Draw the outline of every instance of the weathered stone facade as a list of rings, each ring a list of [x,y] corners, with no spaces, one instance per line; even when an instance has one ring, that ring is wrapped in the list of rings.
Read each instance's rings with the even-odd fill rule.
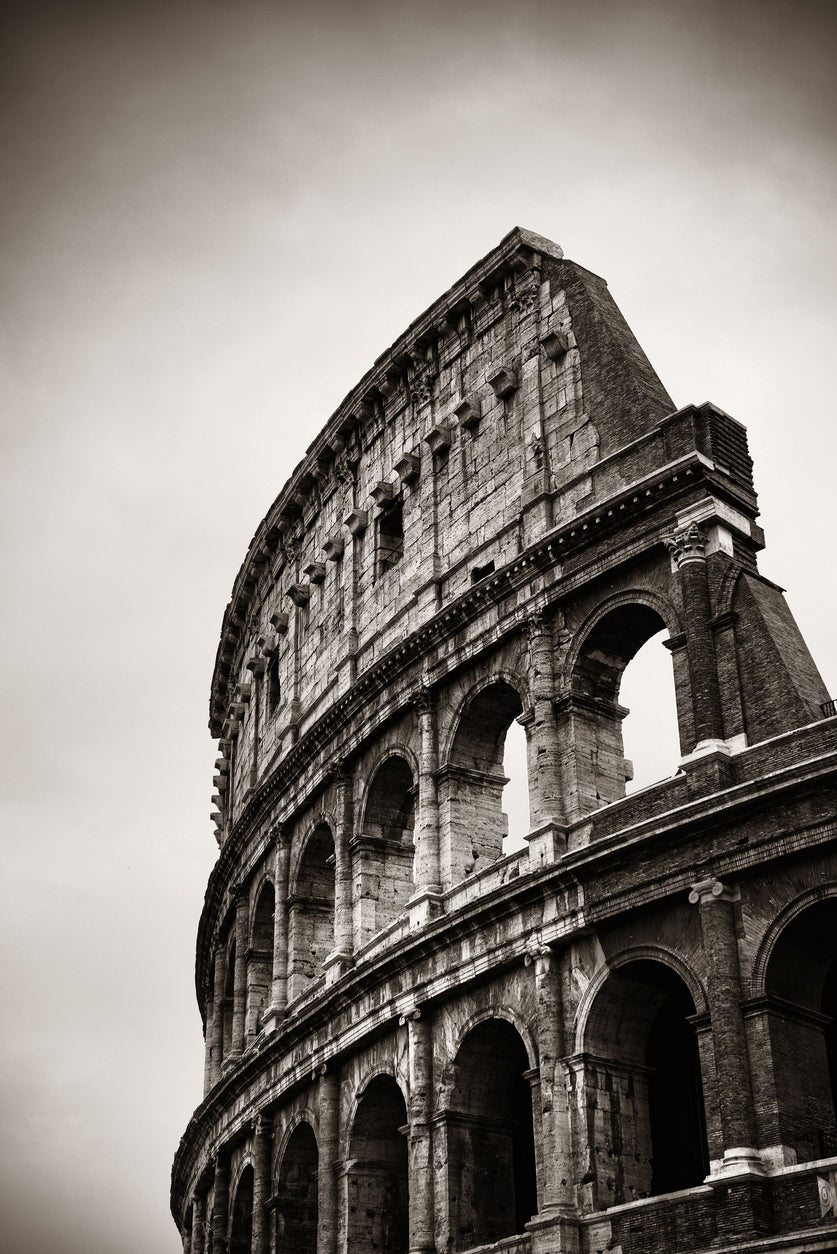
[[[791,1251],[837,1249],[837,1141],[833,1095],[837,1073],[837,850],[833,833],[837,718],[780,591],[756,570],[762,540],[744,428],[712,404],[676,410],[602,283],[540,237],[515,229],[384,353],[314,441],[254,537],[225,614],[212,687],[210,728],[219,741],[214,818],[220,849],[199,925],[196,984],[206,1035],[205,1096],[178,1148],[171,1208],[190,1254],[438,1254],[477,1249],[532,1254],[657,1254],[714,1249]],[[639,647],[665,628],[676,694],[681,756],[665,781],[627,796],[620,679]],[[503,747],[514,719],[526,729],[531,824],[524,849],[504,853]]]

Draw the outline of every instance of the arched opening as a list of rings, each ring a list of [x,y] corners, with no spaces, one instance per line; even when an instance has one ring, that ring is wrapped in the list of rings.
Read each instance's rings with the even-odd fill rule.
[[[233,1020],[235,981],[236,945],[234,937],[228,951],[224,989],[223,1007],[222,1060],[228,1057],[232,1048],[233,1036]]]
[[[253,1167],[249,1165],[244,1168],[237,1186],[231,1216],[229,1254],[251,1254],[253,1218],[254,1176]]]
[[[684,981],[665,964],[651,960],[637,960],[613,971],[599,992],[588,1018],[581,1082],[586,1090],[587,1109],[593,1112],[594,1125],[589,1132],[592,1146],[604,1147],[604,1154],[592,1154],[587,1182],[592,1185],[594,1207],[613,1205],[697,1185],[707,1176],[709,1163],[698,1042],[691,1018],[695,1013],[694,999]]]
[[[246,1030],[248,1040],[254,1037],[260,1030],[263,1013],[270,999],[272,972],[275,903],[275,892],[272,884],[268,881],[264,885],[259,894],[253,919],[250,952],[248,956]]]
[[[526,836],[530,828],[528,777],[528,749],[525,729],[513,718],[506,734],[503,751],[503,773],[507,781],[503,787],[501,804],[506,824],[506,834],[503,839],[502,850],[504,855],[524,849],[526,845]]]
[[[767,997],[766,1024],[769,1035],[775,1098],[775,1129],[771,1126],[765,1135],[794,1150],[799,1162],[837,1154],[837,1131],[835,1115],[837,1100],[837,898],[830,898],[810,905],[787,924],[775,945],[767,967],[765,989]]]
[[[359,855],[354,897],[357,933],[363,942],[396,920],[403,912],[413,889],[415,787],[412,770],[406,759],[397,754],[386,758],[374,774],[368,790],[360,836],[353,841],[353,847]]]
[[[454,1068],[455,1082],[445,1116],[448,1148],[448,1183],[451,1202],[450,1229],[454,1250],[465,1250],[524,1232],[525,1223],[537,1212],[535,1149],[531,1088],[527,1077],[529,1062],[525,1044],[514,1027],[503,1019],[489,1019],[476,1026],[466,1037],[457,1054]]]
[[[314,1132],[306,1121],[296,1127],[290,1137],[282,1160],[276,1191],[276,1233],[278,1250],[292,1251],[296,1254],[316,1254],[317,1244],[318,1148]]]
[[[466,706],[459,721],[450,754],[440,782],[440,802],[442,865],[447,887],[453,885],[502,856],[509,832],[508,817],[503,808],[505,786],[509,778],[504,772],[507,733],[523,709],[519,694],[507,681],[500,680],[480,690]],[[518,732],[523,730],[516,726],[510,745],[509,763],[513,765],[517,780],[525,779],[528,817],[528,774]],[[524,791],[518,781],[518,807]]]
[[[579,814],[623,798],[626,794],[626,785],[633,775],[633,766],[624,754],[622,722],[631,711],[620,703],[624,697],[621,687],[624,671],[646,643],[665,630],[665,624],[658,613],[646,605],[630,603],[616,607],[596,622],[584,640],[576,659],[572,679],[572,711]],[[679,757],[679,748],[670,766],[662,774],[673,773]],[[644,705],[648,694],[640,688],[636,705]],[[641,678],[643,665],[639,662],[637,675]],[[658,736],[652,726],[651,737],[654,741]],[[635,712],[636,726],[643,722]],[[667,691],[674,691],[670,680]],[[667,667],[671,674],[671,658]]]
[[[351,1132],[348,1175],[347,1248],[354,1254],[407,1254],[409,1244],[408,1155],[406,1136],[402,1130],[407,1125],[407,1113],[404,1098],[395,1080],[385,1075],[378,1075],[368,1085],[358,1106]]]
[[[626,790],[629,794],[673,775],[677,768],[681,754],[671,655],[662,644],[669,634],[664,628],[648,639],[639,649],[624,671],[618,694],[620,704],[629,710],[622,725],[624,756],[632,769],[626,771]]]
[[[292,1000],[303,992],[322,975],[322,964],[334,947],[335,862],[333,837],[327,824],[321,822],[311,834],[304,848],[293,890],[288,900],[289,958],[289,996]]]

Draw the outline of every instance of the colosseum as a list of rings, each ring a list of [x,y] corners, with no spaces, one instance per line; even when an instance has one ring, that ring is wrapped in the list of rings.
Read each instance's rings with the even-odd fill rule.
[[[319,433],[260,525],[232,587],[212,678],[209,727],[219,743],[213,803],[219,856],[209,880],[197,938],[196,993],[205,1028],[205,1092],[176,1153],[170,1202],[187,1254],[689,1254],[700,1251],[795,1252],[837,1249],[837,862],[834,825],[836,711],[781,593],[756,567],[762,541],[745,428],[712,403],[676,409],[601,280],[542,237],[517,228],[411,325],[356,386]],[[639,649],[660,632],[679,738],[660,783],[633,788],[622,735],[621,677]],[[510,827],[503,805],[505,745],[521,737],[530,814]]]

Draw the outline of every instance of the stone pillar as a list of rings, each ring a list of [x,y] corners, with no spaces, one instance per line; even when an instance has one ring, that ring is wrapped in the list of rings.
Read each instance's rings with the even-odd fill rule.
[[[550,625],[541,613],[536,613],[527,621],[524,628],[528,639],[529,665],[529,687],[533,706],[520,720],[526,730],[528,743],[530,826],[530,854],[536,862],[551,861],[565,846],[562,830],[556,849],[555,826],[563,829],[566,819],[562,785],[561,757],[554,701],[553,639]]]
[[[334,952],[326,963],[328,981],[338,978],[351,966],[354,947],[352,900],[352,866],[350,844],[353,834],[353,777],[341,760],[333,765],[331,774],[336,786],[336,829],[334,835],[335,857]]]
[[[336,1254],[338,1234],[337,1191],[337,1165],[339,1126],[339,1078],[336,1071],[322,1067],[319,1080],[319,1141],[317,1254]]]
[[[246,979],[247,965],[246,961],[249,906],[249,894],[245,888],[239,888],[236,904],[235,935],[236,944],[235,955],[233,1001],[231,1056],[237,1057],[243,1052],[247,994]]]
[[[182,1234],[182,1242],[183,1254],[191,1254],[192,1246],[192,1233],[191,1229],[185,1228]]]
[[[542,1170],[539,1213],[546,1216],[552,1213],[575,1214],[572,1175],[572,1152],[566,1082],[559,1061],[565,1054],[559,959],[535,934],[527,947],[524,963],[534,969],[536,994],[540,1081]]]
[[[418,790],[417,836],[414,879],[417,897],[424,903],[423,918],[413,922],[421,922],[438,911],[438,898],[441,893],[439,810],[436,782],[436,774],[438,767],[438,749],[435,705],[430,690],[423,688],[411,698],[419,717],[420,738]]]
[[[271,1191],[272,1120],[262,1113],[255,1123],[253,1160],[254,1178],[251,1254],[269,1254],[267,1204]]]
[[[688,901],[699,906],[703,942],[707,966],[707,986],[724,1153],[720,1167],[712,1175],[764,1174],[758,1153],[755,1147],[755,1122],[741,998],[740,973],[733,907],[734,895],[728,887],[714,877],[693,884]]]
[[[206,1211],[206,1197],[196,1194],[192,1198],[192,1254],[205,1254],[205,1233]]]
[[[663,540],[676,563],[681,582],[687,651],[689,662],[694,724],[695,747],[723,741],[724,734],[714,641],[710,625],[711,613],[705,554],[706,540],[697,524],[693,522],[689,527]]]
[[[216,1157],[213,1196],[212,1243],[212,1254],[227,1254],[228,1238],[229,1180],[229,1157],[221,1150]]]
[[[275,845],[274,866],[274,877],[275,893],[273,955],[270,1004],[264,1015],[265,1030],[269,1032],[275,1031],[277,1023],[284,1015],[287,1001],[288,949],[288,924],[287,905],[290,847],[290,832],[284,823],[278,823],[271,833]]]
[[[431,1023],[422,1010],[416,1009],[402,1019],[408,1026],[409,1071],[408,1143],[409,1165],[409,1254],[431,1254],[436,1251],[434,1209],[433,1146],[431,1126],[433,1083]]]
[[[224,996],[226,968],[226,950],[219,937],[216,942],[214,957],[212,1012],[207,1021],[207,1066],[205,1071],[206,1083],[205,1093],[209,1091],[220,1080],[223,1048]]]

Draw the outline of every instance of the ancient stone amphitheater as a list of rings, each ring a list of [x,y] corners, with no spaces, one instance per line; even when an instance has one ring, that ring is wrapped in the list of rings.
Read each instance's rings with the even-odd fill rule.
[[[196,988],[206,1036],[205,1094],[176,1152],[172,1212],[190,1254],[437,1254],[478,1249],[521,1254],[827,1250],[837,1248],[837,1138],[833,1097],[837,1073],[837,864],[833,824],[837,718],[780,590],[757,572],[761,533],[744,428],[712,403],[676,410],[602,282],[543,238],[516,228],[385,351],[315,438],[253,538],[224,616],[211,693],[211,733],[219,739],[214,819],[220,848],[198,929]],[[619,684],[637,650],[662,630],[680,736],[661,782],[627,794]],[[530,819],[509,840],[502,802],[506,737],[525,734]]]

